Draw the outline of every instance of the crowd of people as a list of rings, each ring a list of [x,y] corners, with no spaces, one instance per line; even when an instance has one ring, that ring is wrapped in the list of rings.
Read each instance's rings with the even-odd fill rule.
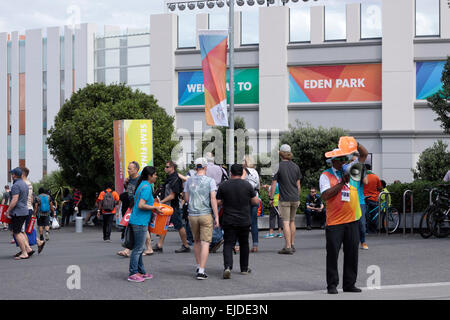
[[[131,211],[129,224],[134,236],[134,247],[116,252],[120,256],[130,258],[128,281],[143,282],[153,276],[146,272],[142,256],[163,253],[165,234],[160,235],[153,247],[149,227],[152,216],[161,212],[160,204],[168,205],[174,210],[169,220],[179,235],[181,247],[174,253],[188,253],[193,250],[195,258],[195,277],[200,280],[208,279],[206,268],[209,252],[216,252],[223,244],[223,279],[230,279],[233,268],[233,253],[239,253],[240,274],[250,274],[249,252],[258,252],[258,209],[261,205],[260,188],[264,188],[268,193],[270,202],[269,231],[263,238],[284,238],[284,246],[277,253],[291,255],[295,253],[296,216],[300,203],[302,173],[298,165],[292,161],[293,156],[290,145],[281,145],[279,152],[281,161],[270,185],[262,185],[252,157],[247,155],[240,164],[233,164],[230,169],[230,177],[224,168],[214,163],[214,156],[210,153],[195,160],[193,169],[185,176],[178,172],[176,163],[170,160],[165,163],[166,180],[160,188],[154,188],[157,176],[155,167],[148,166],[141,169],[136,160],[128,164],[128,177],[120,194],[110,184],[96,195],[96,210],[87,215],[84,222],[89,226],[91,217],[103,219],[103,240],[110,243],[112,227],[120,212],[122,216]],[[311,186],[304,207],[307,230],[311,230],[313,217],[319,221],[321,229],[325,229],[327,258],[326,265],[328,293],[336,293],[339,281],[337,261],[342,244],[344,249],[344,292],[361,292],[355,287],[358,261],[358,246],[362,249],[368,249],[365,237],[366,232],[372,232],[376,222],[366,218],[366,213],[377,204],[379,192],[385,190],[385,184],[367,166],[359,180],[351,176],[346,168],[356,163],[365,164],[368,150],[352,138],[345,143],[353,145],[351,153],[339,144],[339,148],[326,154],[331,167],[322,173],[319,183],[320,197],[315,187]],[[7,214],[12,220],[9,227],[20,250],[14,259],[27,259],[35,253],[31,246],[36,243],[40,254],[49,238],[50,221],[56,214],[58,204],[46,190],[40,187],[38,195],[34,196],[31,184],[27,179],[28,169],[16,168],[10,172],[14,182],[11,189],[6,185],[2,203],[9,205]],[[71,195],[67,189],[63,193],[61,208],[62,217],[61,226],[67,226],[73,213],[77,211],[83,195],[76,188]],[[32,216],[37,216],[38,231],[33,242],[25,231]],[[248,245],[250,233],[252,237],[252,246]]]

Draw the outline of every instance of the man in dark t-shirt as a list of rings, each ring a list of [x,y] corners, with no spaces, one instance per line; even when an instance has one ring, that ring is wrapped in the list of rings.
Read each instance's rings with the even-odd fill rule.
[[[249,248],[248,239],[251,222],[250,211],[250,205],[259,205],[259,200],[253,188],[249,182],[242,180],[243,166],[239,164],[234,164],[231,168],[231,179],[226,181],[219,185],[216,197],[219,205],[223,206],[222,226],[224,231],[224,245],[223,249],[224,263],[224,268],[223,279],[230,279],[233,262],[232,249],[238,239],[240,246],[240,264],[241,274],[247,274],[251,271],[248,267],[249,253]]]
[[[312,230],[312,216],[316,216],[320,219],[321,223],[321,229],[325,229],[326,217],[326,211],[320,197],[317,193],[316,188],[312,187],[310,190],[310,194],[306,197],[306,205],[305,212],[307,223],[307,230]]]
[[[285,247],[281,249],[278,253],[283,254],[293,254],[295,251],[294,243],[296,230],[295,221],[296,212],[299,206],[301,188],[300,181],[302,177],[300,169],[292,160],[293,156],[290,145],[285,144],[280,147],[280,152],[279,152],[281,159],[278,170],[273,177],[272,182],[272,186],[270,196],[270,205],[272,206],[277,182],[279,187],[279,209],[281,218],[283,222],[283,230],[285,238]]]

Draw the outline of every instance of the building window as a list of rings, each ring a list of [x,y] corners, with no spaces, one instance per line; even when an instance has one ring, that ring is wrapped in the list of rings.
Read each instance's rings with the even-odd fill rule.
[[[289,16],[290,18],[290,42],[310,42],[310,7],[296,7],[294,8],[290,8]]]
[[[219,13],[210,13],[209,16],[209,29],[212,30],[228,30],[228,25],[229,23],[227,14]]]
[[[337,4],[335,5],[329,5],[325,7],[325,41],[333,41],[346,40],[346,4]]]
[[[196,14],[182,14],[178,16],[178,48],[196,48]]]
[[[382,11],[380,1],[375,3],[361,3],[361,39],[365,39],[382,38]]]
[[[427,36],[440,36],[440,0],[415,0],[415,15],[416,33],[416,37]]]
[[[249,11],[241,11],[241,45],[251,45],[259,43],[259,15],[257,10],[253,10]]]

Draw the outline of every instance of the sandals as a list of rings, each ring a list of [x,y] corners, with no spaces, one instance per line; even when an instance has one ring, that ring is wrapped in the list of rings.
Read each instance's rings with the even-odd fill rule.
[[[38,246],[38,254],[40,254],[44,247],[46,242],[44,240],[41,245]]]
[[[28,259],[31,257],[29,256],[25,257],[19,256],[14,258],[16,260]]]
[[[150,256],[154,254],[154,252],[143,252],[143,254],[141,255],[146,256]]]
[[[130,256],[122,251],[120,251],[116,253],[118,254],[117,255],[124,257],[130,257]]]
[[[258,247],[251,247],[253,248],[249,251],[254,253],[257,252],[258,252]]]

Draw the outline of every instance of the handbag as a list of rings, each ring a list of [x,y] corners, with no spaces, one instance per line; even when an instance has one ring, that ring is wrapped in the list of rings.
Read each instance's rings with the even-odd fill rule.
[[[121,239],[121,243],[123,247],[128,249],[132,250],[134,246],[134,234],[132,228],[130,224],[128,224],[122,234]]]
[[[60,226],[57,219],[56,214],[52,219],[52,221],[51,228],[54,229],[58,229]]]

